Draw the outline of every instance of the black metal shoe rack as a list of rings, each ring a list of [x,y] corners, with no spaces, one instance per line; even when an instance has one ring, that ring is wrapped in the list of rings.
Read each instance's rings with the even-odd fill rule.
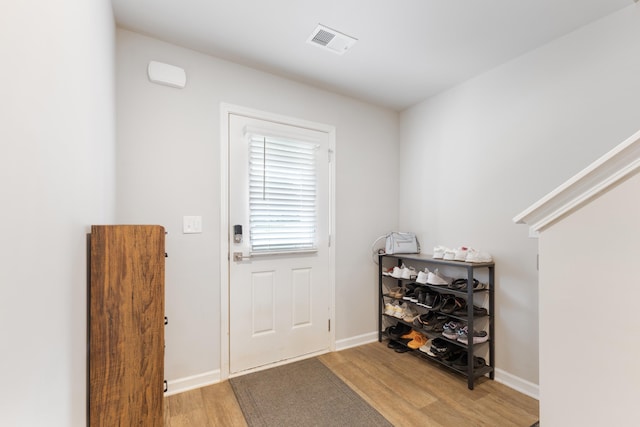
[[[467,377],[468,388],[473,390],[475,379],[487,375],[494,380],[495,362],[494,305],[494,263],[472,263],[434,259],[429,254],[400,254],[394,255],[380,254],[378,263],[379,293],[378,339],[380,343],[387,335],[384,328],[386,318],[387,324],[404,323],[431,339],[440,338],[461,348],[467,352],[468,365],[466,370],[460,370],[438,359],[418,350],[409,351],[412,355],[438,363],[458,373]],[[467,302],[467,317],[456,316],[448,313],[440,313],[467,324],[469,333],[468,345],[446,338],[441,333],[423,330],[410,323],[384,313],[386,302],[396,300],[408,304],[413,304],[418,312],[426,312],[424,308],[409,301],[392,297],[384,290],[396,287],[405,287],[407,283],[415,282],[415,280],[399,279],[389,276],[383,275],[384,268],[394,266],[389,263],[389,259],[395,260],[398,267],[405,266],[412,266],[418,271],[428,268],[432,271],[437,268],[444,269],[448,271],[461,270],[466,271],[467,287],[465,291],[454,290],[446,286],[420,285],[428,287],[431,291],[463,297]],[[488,313],[482,317],[487,318],[486,327],[489,337],[486,342],[473,344],[473,338],[474,324],[479,324],[481,319],[474,312],[473,306],[476,295],[488,293]],[[474,290],[474,272],[482,269],[488,270],[488,288]],[[488,360],[485,366],[474,369],[474,360],[473,356],[483,346],[488,346]]]

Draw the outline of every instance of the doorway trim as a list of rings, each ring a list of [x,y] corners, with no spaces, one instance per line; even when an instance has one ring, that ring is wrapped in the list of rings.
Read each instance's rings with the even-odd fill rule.
[[[330,159],[329,168],[329,222],[330,244],[328,249],[329,265],[328,279],[329,293],[329,302],[330,336],[329,351],[335,351],[335,175],[336,131],[334,126],[267,112],[222,102],[220,106],[220,381],[228,379],[230,375],[230,358],[229,354],[230,346],[230,310],[229,289],[230,283],[229,264],[230,260],[229,205],[229,116],[233,114],[320,131],[328,134]],[[291,362],[296,358],[274,364],[268,367]]]

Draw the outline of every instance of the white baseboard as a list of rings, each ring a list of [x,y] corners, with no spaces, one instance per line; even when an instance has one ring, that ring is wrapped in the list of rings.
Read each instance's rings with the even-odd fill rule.
[[[537,400],[539,400],[539,385],[530,382],[500,369],[495,369],[495,373],[494,380],[524,394]]]
[[[372,332],[353,337],[336,341],[335,346],[336,351],[344,350],[350,348],[374,342],[378,340],[378,332]]]
[[[215,370],[200,374],[168,381],[168,391],[163,395],[168,396],[180,393],[209,385],[218,383],[221,381],[220,374],[220,370]]]

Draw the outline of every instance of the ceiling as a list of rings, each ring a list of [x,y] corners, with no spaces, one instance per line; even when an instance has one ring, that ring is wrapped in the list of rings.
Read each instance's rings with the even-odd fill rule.
[[[118,26],[255,68],[397,110],[401,110],[615,11],[634,4],[634,0],[320,0],[112,0],[115,18]],[[306,41],[319,23],[356,38],[358,42],[342,56],[306,43]]]

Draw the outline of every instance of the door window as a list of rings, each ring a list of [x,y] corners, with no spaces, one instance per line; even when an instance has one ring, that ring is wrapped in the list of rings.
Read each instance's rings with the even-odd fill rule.
[[[316,158],[318,145],[310,142],[256,135],[249,135],[249,194],[250,236],[251,252],[255,254],[264,253],[315,251],[317,247]]]

